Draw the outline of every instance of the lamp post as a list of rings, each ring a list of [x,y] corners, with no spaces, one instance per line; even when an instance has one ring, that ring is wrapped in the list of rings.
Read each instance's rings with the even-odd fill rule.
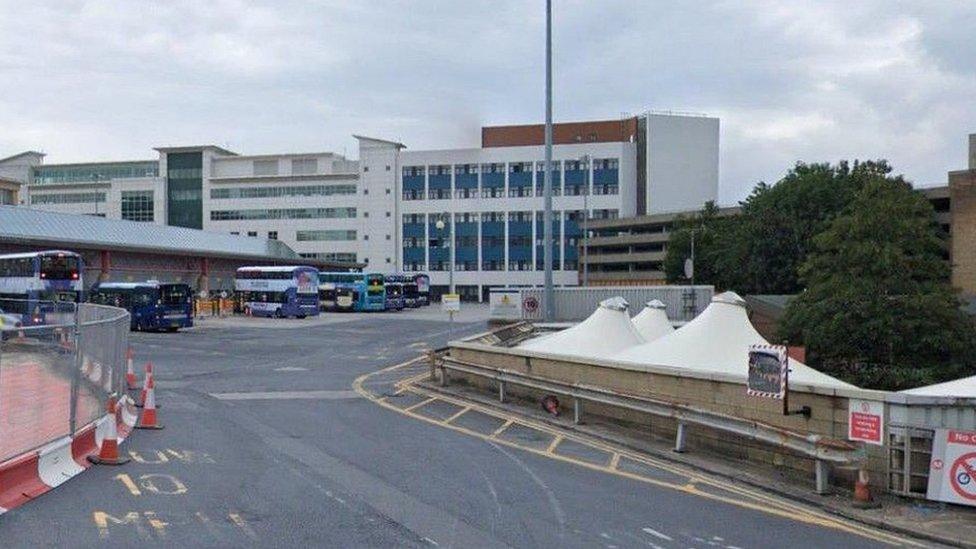
[[[450,227],[449,236],[450,241],[449,242],[449,294],[455,294],[454,277],[454,247],[453,222]],[[443,231],[446,225],[443,219],[438,219],[435,225],[438,231]]]
[[[545,99],[545,129],[544,133],[545,153],[544,192],[544,299],[544,319],[551,322],[554,317],[554,302],[552,262],[553,258],[552,195],[552,147],[553,143],[552,110],[552,0],[546,0],[546,16]]]

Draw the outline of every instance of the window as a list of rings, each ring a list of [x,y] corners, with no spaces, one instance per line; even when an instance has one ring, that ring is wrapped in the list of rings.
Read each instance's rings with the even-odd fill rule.
[[[425,221],[425,214],[403,214],[403,224],[423,224]]]
[[[369,167],[368,166],[364,166],[363,169],[364,172],[368,172],[369,171]]]
[[[388,195],[391,194],[391,190],[390,188],[386,188],[384,193]]]
[[[145,191],[121,191],[121,216],[123,220],[142,222],[154,222],[154,194],[152,190]]]
[[[253,176],[267,176],[278,175],[278,162],[277,158],[272,160],[257,160],[253,161]]]
[[[385,168],[386,171],[391,171],[391,167],[390,165],[386,165]],[[390,191],[388,190],[387,190],[388,192]]]
[[[296,232],[296,241],[353,241],[357,239],[357,230],[305,230]],[[369,235],[364,235],[366,240]]]
[[[358,210],[354,207],[339,207],[337,208],[305,208],[283,209],[257,209],[235,210],[211,210],[210,215],[211,221],[242,220],[281,219],[306,219],[329,218],[355,218]]]
[[[14,205],[14,191],[7,189],[0,189],[0,205]]]
[[[483,212],[481,215],[481,219],[483,223],[494,222],[504,222],[505,218],[505,212]]]
[[[90,192],[86,193],[72,193],[44,194],[32,195],[30,199],[32,204],[65,204],[88,203],[102,203],[106,202],[106,193],[102,192]]]
[[[363,216],[364,218],[368,218],[369,216],[369,212],[363,212]]]
[[[276,231],[268,231],[268,239],[273,240],[277,240],[278,238],[278,232]]]
[[[248,237],[257,237],[257,231],[248,231],[247,234]]]
[[[385,212],[385,217],[389,218],[390,216],[391,218],[391,213],[392,212],[389,211]]]
[[[391,235],[389,234],[384,235],[386,236],[386,240],[391,240]]]
[[[238,231],[231,231],[230,234],[232,235],[239,236],[240,234],[240,232]]]
[[[290,197],[328,196],[335,195],[351,195],[356,193],[356,184],[335,184],[330,185],[285,186],[277,187],[241,187],[211,188],[210,193],[210,199],[244,199]]]
[[[35,184],[62,183],[101,181],[117,179],[150,178],[159,177],[159,166],[157,161],[140,161],[136,162],[101,164],[74,166],[58,166],[52,165],[34,167],[31,182]]]
[[[363,193],[364,195],[368,195],[369,193],[369,189],[364,189]]]
[[[369,240],[369,236],[368,234],[364,234],[363,236],[363,240],[367,241]]]
[[[315,174],[318,168],[316,158],[301,158],[297,159],[291,159],[292,175],[306,175]]]
[[[391,263],[391,258],[387,257],[386,259],[386,263]]]

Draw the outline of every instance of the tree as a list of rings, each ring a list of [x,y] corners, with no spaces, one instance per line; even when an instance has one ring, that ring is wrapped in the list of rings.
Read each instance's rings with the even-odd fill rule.
[[[876,173],[868,176],[841,215],[830,221],[827,229],[812,240],[813,248],[800,269],[800,279],[807,289],[789,304],[780,328],[782,337],[807,345],[810,363],[828,373],[867,388],[898,390],[973,374],[974,329],[972,322],[959,308],[960,303],[947,282],[949,266],[942,256],[943,244],[930,203],[901,178]]]
[[[719,209],[713,201],[709,201],[697,215],[678,218],[668,242],[667,251],[663,266],[667,280],[671,283],[688,283],[689,279],[685,277],[684,268],[685,260],[691,257],[691,243],[693,233],[695,244],[695,282],[714,284],[719,275],[713,269],[716,240],[726,224],[719,216]]]

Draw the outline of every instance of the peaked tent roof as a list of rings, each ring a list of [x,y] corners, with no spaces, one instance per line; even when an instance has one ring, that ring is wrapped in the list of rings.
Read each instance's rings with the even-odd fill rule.
[[[906,394],[924,396],[941,396],[965,398],[976,398],[976,376],[973,376],[907,390],[901,391],[901,393]]]
[[[648,343],[627,349],[613,356],[613,360],[649,366],[661,366],[699,371],[728,374],[747,379],[748,348],[752,344],[770,344],[755,329],[748,319],[744,300],[733,292],[727,292],[714,297],[710,305],[697,317],[679,329],[670,334]],[[855,388],[854,386],[822,373],[800,362],[790,359],[790,382],[836,388]]]
[[[646,303],[645,308],[632,318],[632,322],[640,335],[648,342],[654,341],[659,338],[674,332],[674,328],[667,316],[665,303],[655,299]]]
[[[631,322],[627,310],[629,305],[623,298],[615,297],[601,302],[597,309],[586,319],[576,325],[553,334],[530,340],[520,345],[522,349],[573,356],[605,359],[616,353],[645,341]]]

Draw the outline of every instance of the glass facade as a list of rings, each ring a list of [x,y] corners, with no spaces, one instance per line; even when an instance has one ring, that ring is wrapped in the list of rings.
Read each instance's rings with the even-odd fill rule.
[[[37,184],[86,182],[138,178],[157,177],[159,173],[159,164],[155,161],[132,162],[76,165],[61,165],[38,166],[33,168],[32,183]]]
[[[324,253],[299,253],[299,257],[307,259],[315,259],[329,261],[344,262],[353,263],[357,262],[357,253],[331,252],[326,252]]]
[[[154,194],[152,190],[147,190],[143,191],[121,191],[121,216],[123,220],[143,222],[154,222]]]
[[[335,208],[302,208],[280,209],[256,209],[234,210],[211,210],[210,215],[211,221],[243,220],[292,219],[344,218],[355,218],[358,209],[354,207],[339,207]]]
[[[296,241],[355,241],[357,238],[357,230],[306,230],[296,232]]]
[[[14,191],[9,189],[0,189],[0,205],[14,205],[15,203],[14,197],[15,195]]]
[[[242,187],[214,188],[210,190],[210,199],[244,199],[261,198],[325,196],[336,195],[351,195],[356,194],[356,184],[336,184],[334,185],[318,185],[271,187]]]
[[[202,152],[190,152],[188,153],[171,153],[167,155],[167,208],[168,214],[167,224],[173,226],[202,229],[203,214],[202,201]]]
[[[45,194],[36,194],[31,196],[31,204],[43,205],[44,204],[68,204],[91,203],[102,203],[106,202],[106,193],[102,192],[87,192],[83,193],[67,193]]]

